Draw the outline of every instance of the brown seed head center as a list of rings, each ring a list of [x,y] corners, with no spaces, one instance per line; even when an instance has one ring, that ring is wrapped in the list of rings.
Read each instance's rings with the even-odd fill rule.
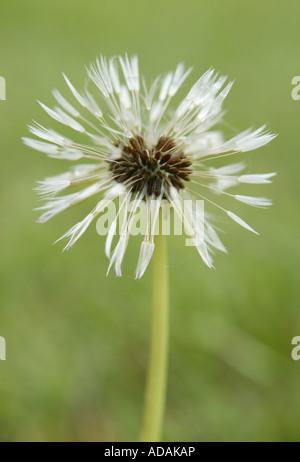
[[[123,145],[121,157],[109,162],[109,168],[112,173],[115,180],[120,183],[124,183],[132,192],[142,192],[143,190],[150,196],[154,195],[158,197],[165,192],[168,192],[173,185],[178,191],[185,188],[185,181],[189,181],[191,172],[190,167],[192,164],[185,154],[177,148],[173,140],[170,138],[162,136],[159,140],[155,147],[149,150],[146,146],[142,136],[135,136],[130,139],[130,145]]]

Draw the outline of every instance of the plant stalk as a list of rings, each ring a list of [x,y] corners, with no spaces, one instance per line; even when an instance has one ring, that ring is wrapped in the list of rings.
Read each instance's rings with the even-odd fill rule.
[[[146,442],[158,442],[161,440],[165,408],[167,382],[168,342],[169,320],[169,297],[168,274],[167,249],[166,236],[159,234],[156,238],[156,244],[153,262],[152,310],[151,342],[150,351],[150,359],[146,386],[145,403],[141,437],[141,441]]]

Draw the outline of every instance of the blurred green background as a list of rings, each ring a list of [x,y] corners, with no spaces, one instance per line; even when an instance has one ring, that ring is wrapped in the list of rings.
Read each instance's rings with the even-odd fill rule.
[[[300,74],[299,45],[299,25],[300,5],[298,1],[149,0],[143,1],[63,1],[13,0],[1,2],[0,55],[0,73],[7,81],[7,102],[0,101],[1,183],[1,280],[0,333],[7,341],[7,361],[0,361],[0,441],[137,441],[140,428],[149,339],[151,271],[138,283],[132,279],[138,249],[132,241],[125,262],[125,275],[122,279],[106,278],[107,261],[104,255],[104,239],[97,235],[93,225],[72,251],[61,255],[61,245],[51,246],[52,242],[82,217],[85,206],[73,209],[44,225],[36,225],[36,197],[32,189],[38,179],[65,170],[65,165],[25,147],[20,140],[32,118],[50,126],[50,121],[36,103],[37,99],[52,105],[52,88],[66,89],[61,73],[65,72],[79,88],[85,81],[85,66],[99,54],[138,53],[142,71],[148,80],[175,67],[179,60],[195,67],[188,85],[211,66],[235,79],[235,84],[226,102],[228,127],[240,130],[265,124],[280,136],[268,146],[245,156],[250,170],[257,172],[278,171],[274,184],[263,189],[261,193],[274,196],[275,206],[266,211],[244,207],[234,209],[261,233],[260,237],[252,235],[231,222],[225,222],[223,238],[230,256],[217,255],[214,270],[207,269],[194,249],[185,247],[179,238],[170,238],[171,320],[169,382],[164,441],[300,441],[300,363],[291,360],[291,339],[300,333],[299,282],[299,125],[300,103],[291,99],[292,77]]]

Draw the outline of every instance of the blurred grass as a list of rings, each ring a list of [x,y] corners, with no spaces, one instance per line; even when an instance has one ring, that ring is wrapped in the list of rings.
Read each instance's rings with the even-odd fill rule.
[[[226,222],[224,240],[231,254],[216,257],[216,271],[207,270],[193,249],[185,247],[179,238],[170,238],[172,316],[169,391],[164,439],[174,441],[300,441],[299,401],[300,365],[290,359],[292,337],[300,334],[299,296],[299,104],[291,100],[291,78],[299,73],[298,21],[300,2],[258,1],[143,1],[54,1],[44,6],[36,0],[21,2],[13,0],[1,7],[1,73],[7,80],[7,102],[0,102],[1,180],[0,184],[2,221],[0,230],[1,278],[0,334],[7,340],[7,362],[0,362],[0,441],[113,441],[136,440],[140,426],[149,337],[149,304],[151,271],[138,283],[132,277],[138,248],[132,242],[125,263],[125,275],[123,279],[105,278],[107,262],[104,256],[104,241],[91,228],[70,253],[61,255],[59,245],[52,248],[51,243],[81,217],[80,209],[74,209],[44,226],[35,224],[36,214],[31,211],[37,202],[32,189],[36,180],[62,169],[62,165],[24,147],[20,140],[32,118],[48,124],[48,120],[36,103],[37,99],[51,103],[51,88],[65,89],[60,72],[65,71],[75,83],[82,84],[85,78],[84,66],[98,54],[139,53],[142,72],[150,79],[174,66],[181,60],[195,67],[190,82],[211,66],[237,80],[226,103],[228,130],[233,132],[265,123],[280,136],[269,146],[247,155],[248,168],[254,172],[278,171],[279,175],[267,192],[273,196],[276,205],[269,211],[241,208],[242,216],[261,232],[259,239]]]

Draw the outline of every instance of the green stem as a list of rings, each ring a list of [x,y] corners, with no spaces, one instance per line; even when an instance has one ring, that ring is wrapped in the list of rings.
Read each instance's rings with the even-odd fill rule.
[[[167,250],[166,237],[161,234],[157,236],[155,252],[153,260],[152,314],[150,360],[146,388],[145,403],[142,430],[141,441],[146,442],[159,442],[161,437],[165,406],[165,401],[167,377],[168,336],[168,308],[169,302],[168,279]]]

